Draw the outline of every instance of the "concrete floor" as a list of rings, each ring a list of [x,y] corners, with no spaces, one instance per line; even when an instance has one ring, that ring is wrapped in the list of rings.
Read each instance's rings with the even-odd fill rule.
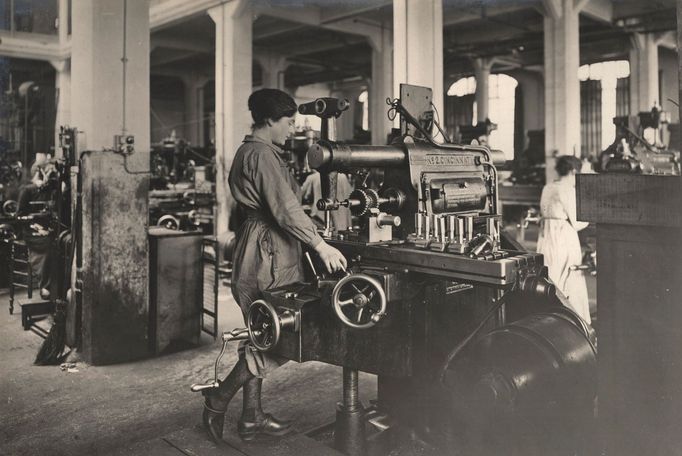
[[[143,361],[112,366],[89,366],[80,362],[76,373],[63,372],[57,367],[41,367],[31,364],[43,340],[32,332],[21,330],[20,314],[8,315],[8,291],[0,289],[0,418],[0,455],[97,455],[123,451],[139,442],[150,441],[179,430],[194,428],[201,422],[202,400],[200,394],[190,392],[189,385],[212,378],[212,366],[221,344],[204,334],[198,348]],[[341,397],[341,368],[313,362],[300,365],[292,362],[282,367],[265,385],[263,402],[267,411],[281,417],[295,419],[299,430],[306,430],[331,421],[334,416],[336,403]],[[243,326],[240,314],[228,288],[220,289],[219,329],[223,331]],[[238,393],[230,406],[226,423],[226,433],[236,434],[235,425],[241,410],[241,398]],[[361,396],[365,404],[375,396],[376,380],[374,376],[361,373]],[[229,349],[221,364],[221,372],[225,375],[236,360],[235,349]],[[592,310],[596,311],[595,278],[587,278]]]
[[[18,313],[9,316],[7,291],[0,291],[0,439],[0,455],[103,455],[182,429],[193,428],[201,421],[202,399],[200,394],[189,391],[190,384],[212,378],[212,366],[220,344],[207,336],[202,336],[202,344],[197,348],[139,362],[108,366],[90,366],[78,362],[78,373],[63,372],[56,366],[35,366],[31,364],[43,340],[31,332],[22,330]],[[264,384],[263,408],[279,417],[295,419],[297,429],[306,430],[329,421],[334,417],[336,403],[341,397],[341,368],[312,362],[303,364],[288,363]],[[219,328],[228,330],[242,325],[241,317],[227,287],[221,289]],[[241,398],[239,393],[229,406],[225,431],[236,435],[235,424],[241,411]],[[376,382],[374,375],[361,374],[361,396],[365,404],[375,396]],[[226,374],[237,357],[233,348],[223,359],[221,371]]]

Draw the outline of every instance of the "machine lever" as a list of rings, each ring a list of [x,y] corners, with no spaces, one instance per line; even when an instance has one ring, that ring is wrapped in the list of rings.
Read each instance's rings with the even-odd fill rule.
[[[218,365],[225,352],[228,343],[233,340],[242,340],[249,339],[249,333],[247,328],[237,328],[228,332],[224,332],[221,337],[223,342],[221,350],[214,364],[214,378],[212,382],[198,383],[191,385],[191,392],[198,392],[206,389],[217,388],[219,387],[220,383],[218,379]]]
[[[315,268],[312,260],[310,256],[309,252],[305,252],[305,256],[308,263],[315,277],[317,282],[319,283],[320,279],[320,277],[317,272]]]

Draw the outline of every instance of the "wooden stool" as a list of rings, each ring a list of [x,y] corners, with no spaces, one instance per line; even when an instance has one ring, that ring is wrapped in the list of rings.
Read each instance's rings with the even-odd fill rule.
[[[54,312],[55,308],[54,302],[40,298],[33,299],[18,300],[18,304],[21,309],[21,316],[22,326],[25,331],[29,330],[34,323],[33,318],[37,316],[44,316]]]

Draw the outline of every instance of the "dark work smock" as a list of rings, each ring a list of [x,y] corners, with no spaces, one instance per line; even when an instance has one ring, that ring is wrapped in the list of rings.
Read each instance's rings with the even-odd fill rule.
[[[261,298],[263,290],[286,285],[303,279],[302,251],[301,242],[314,249],[322,240],[311,220],[302,208],[300,187],[280,156],[281,150],[269,141],[254,135],[247,135],[235,155],[229,175],[229,184],[232,195],[246,214],[246,219],[237,232],[235,248],[233,255],[232,292],[245,317],[251,302]],[[249,345],[243,344],[239,347],[244,353],[250,372],[263,378],[272,370],[282,364],[285,360],[259,352]]]

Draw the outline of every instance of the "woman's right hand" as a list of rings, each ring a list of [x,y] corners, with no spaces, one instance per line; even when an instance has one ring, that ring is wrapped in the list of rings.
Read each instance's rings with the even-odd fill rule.
[[[315,250],[326,267],[329,273],[335,272],[339,270],[345,270],[347,266],[347,261],[340,251],[326,243],[324,240],[315,247]]]

